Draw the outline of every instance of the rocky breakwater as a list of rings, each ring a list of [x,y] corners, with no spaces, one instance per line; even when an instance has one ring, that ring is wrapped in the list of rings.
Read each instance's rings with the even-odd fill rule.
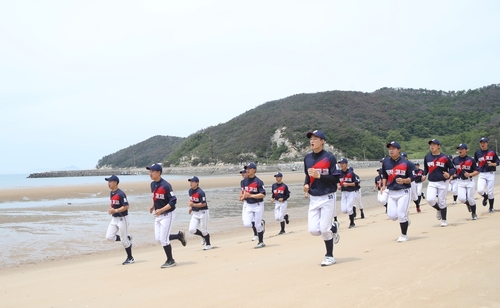
[[[72,177],[93,176],[108,176],[112,174],[121,175],[146,174],[148,174],[148,170],[140,171],[134,171],[122,169],[100,169],[98,170],[82,170],[60,171],[53,171],[37,173],[33,173],[28,176],[28,178],[40,178],[63,177]]]

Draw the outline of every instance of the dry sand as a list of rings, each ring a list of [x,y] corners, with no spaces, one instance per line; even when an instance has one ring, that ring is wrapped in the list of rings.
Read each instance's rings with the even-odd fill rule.
[[[433,210],[425,203],[420,214],[416,214],[413,205],[410,213],[409,242],[396,243],[399,232],[399,223],[388,220],[381,205],[366,207],[366,219],[358,219],[356,229],[348,229],[346,222],[341,225],[341,241],[335,247],[336,264],[329,267],[320,267],[325,250],[322,238],[310,236],[305,218],[291,220],[286,235],[275,236],[278,230],[277,223],[269,224],[265,236],[266,248],[254,249],[255,242],[250,241],[251,231],[242,227],[212,235],[215,248],[204,252],[198,240],[192,240],[183,248],[178,241],[172,244],[177,267],[160,269],[165,257],[160,245],[134,248],[135,265],[121,266],[125,252],[118,250],[0,270],[0,307],[150,307],[159,305],[181,307],[323,307],[500,307],[500,266],[496,263],[500,252],[498,213],[489,214],[486,207],[478,206],[478,221],[471,221],[465,205],[452,205],[449,197],[449,227],[441,228]],[[218,178],[200,183],[202,187],[233,187],[235,176]],[[39,191],[34,195],[61,196],[76,190],[68,187]],[[285,173],[285,183],[302,182],[302,173]],[[127,184],[122,182],[121,187],[148,193],[144,183]],[[363,179],[373,179],[376,169],[356,170]],[[23,192],[0,192],[0,198],[18,198]],[[80,189],[92,194],[101,189],[107,194],[106,187],[89,187]],[[272,174],[260,174],[265,183],[272,183]],[[494,194],[500,195],[498,180]],[[348,216],[339,212],[342,222]],[[176,181],[172,181],[175,190]]]

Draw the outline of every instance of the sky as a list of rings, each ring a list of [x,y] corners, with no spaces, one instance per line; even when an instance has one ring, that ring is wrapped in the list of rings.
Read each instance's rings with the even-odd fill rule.
[[[228,0],[150,1],[50,1],[3,1],[0,8],[0,174],[25,173],[59,170],[72,166],[82,169],[94,169],[100,158],[157,135],[186,137],[202,129],[223,123],[264,103],[300,93],[313,93],[335,90],[371,92],[384,87],[423,88],[448,91],[469,90],[500,83],[500,1],[394,1],[278,0],[232,1]]]

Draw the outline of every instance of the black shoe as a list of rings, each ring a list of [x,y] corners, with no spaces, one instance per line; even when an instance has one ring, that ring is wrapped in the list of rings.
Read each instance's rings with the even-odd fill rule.
[[[185,246],[186,246],[187,242],[186,243],[185,235],[183,231],[179,231],[178,234],[179,235],[179,239],[182,245]]]
[[[364,219],[365,217],[364,213],[365,212],[361,211],[361,219]]]
[[[483,197],[482,205],[485,206],[486,206],[488,202],[488,198],[487,194],[484,194]]]
[[[121,264],[124,265],[133,264],[135,262],[134,258],[128,258]]]
[[[352,222],[349,226],[349,228],[355,228],[355,224],[353,223]]]
[[[160,267],[163,268],[167,268],[171,267],[176,266],[176,264],[175,260],[171,259],[173,260],[168,260]]]
[[[284,215],[284,219],[287,225],[288,223],[289,225],[289,215],[287,214]]]
[[[285,234],[285,232],[286,231],[282,230],[277,234],[280,235]]]

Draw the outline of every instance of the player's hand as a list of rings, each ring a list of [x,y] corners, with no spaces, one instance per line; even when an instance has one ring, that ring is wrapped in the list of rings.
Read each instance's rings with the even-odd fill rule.
[[[162,214],[162,210],[161,209],[157,209],[156,211],[155,209],[155,212],[154,216],[157,217]]]
[[[313,168],[309,168],[308,171],[308,175],[312,177],[317,179],[318,178],[320,177],[320,174],[317,169]]]
[[[447,172],[443,172],[443,177],[444,175],[445,179],[449,179],[450,178],[450,174]]]
[[[114,208],[110,208],[109,210],[108,208],[108,214],[112,215],[113,214],[115,213],[115,209]]]
[[[149,209],[150,214],[153,212],[154,206],[151,206]]]
[[[188,211],[188,214],[191,214],[192,212],[192,208],[190,207]]]

